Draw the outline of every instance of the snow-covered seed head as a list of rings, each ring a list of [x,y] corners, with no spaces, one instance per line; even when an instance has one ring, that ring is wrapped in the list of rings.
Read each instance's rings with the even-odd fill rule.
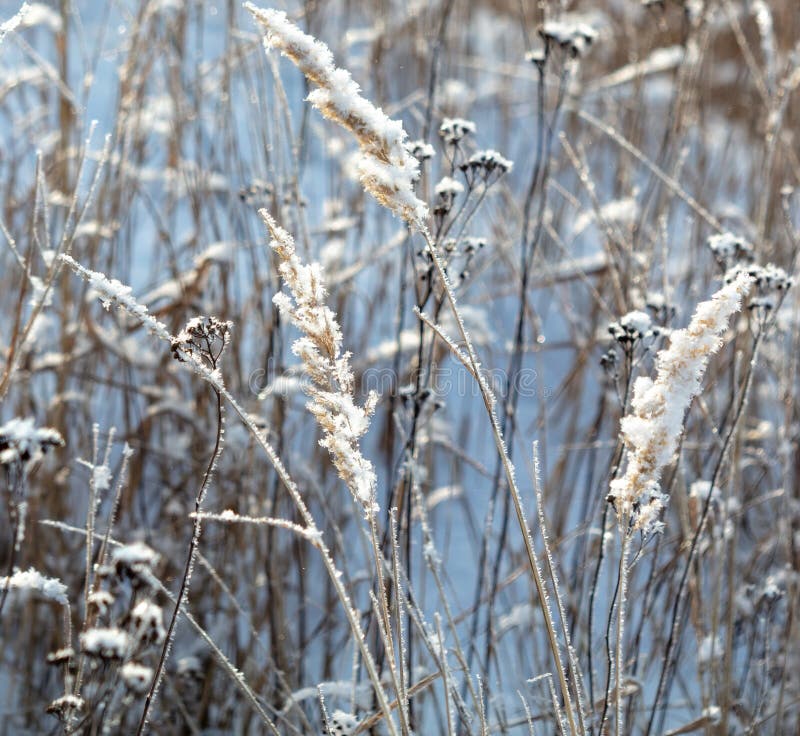
[[[48,653],[46,660],[48,664],[56,666],[67,664],[74,657],[75,653],[74,649],[71,647],[64,647]]]
[[[146,599],[137,603],[130,615],[133,637],[142,646],[160,645],[164,640],[166,633],[163,624],[163,613],[161,607]]]
[[[190,320],[183,329],[171,342],[171,348],[174,358],[182,362],[190,358],[198,359],[213,369],[217,364],[229,343],[232,329],[232,323],[220,320],[212,316],[199,316]]]
[[[455,197],[464,192],[464,186],[456,180],[450,177],[445,177],[436,184],[434,191],[437,199],[433,212],[440,216],[446,214],[452,209]]]
[[[422,140],[416,140],[406,143],[405,147],[409,154],[421,162],[434,158],[435,152],[433,146]]]
[[[115,548],[111,554],[110,566],[102,571],[107,574],[114,574],[119,581],[130,580],[136,588],[141,585],[150,585],[152,580],[153,568],[157,563],[159,558],[158,554],[147,545],[142,542],[136,542],[131,544]]]
[[[493,173],[500,175],[510,172],[513,167],[513,162],[494,150],[488,149],[489,150],[479,151],[471,155],[467,161],[459,166],[466,173],[476,174],[486,179]]]
[[[428,214],[427,206],[414,194],[414,184],[419,177],[419,161],[405,149],[406,133],[400,121],[392,120],[379,108],[362,96],[360,88],[347,70],[335,66],[332,53],[326,45],[304,33],[281,11],[258,8],[251,3],[246,3],[246,7],[266,33],[264,41],[266,49],[274,48],[292,61],[316,88],[308,96],[308,101],[326,117],[349,131],[358,142],[361,156],[357,166],[362,187],[381,204],[417,229],[424,229]]]
[[[727,271],[725,280],[729,283],[736,279],[740,273],[745,273],[752,279],[756,292],[748,305],[751,310],[760,310],[764,313],[772,311],[781,303],[787,292],[794,285],[794,279],[782,268],[770,263],[765,266],[754,264],[745,265],[737,264]]]
[[[186,656],[178,659],[176,669],[179,677],[190,679],[201,679],[203,672],[203,665],[200,659],[195,656]]]
[[[52,701],[48,706],[46,710],[47,713],[55,716],[63,721],[68,713],[78,713],[84,711],[85,703],[83,698],[69,694],[60,697]]]
[[[484,238],[475,236],[470,236],[464,239],[464,253],[468,255],[472,254],[486,247],[488,241]]]
[[[109,591],[101,590],[97,590],[90,593],[88,597],[88,605],[94,609],[99,616],[103,616],[107,615],[111,606],[112,606],[116,598]]]
[[[525,59],[541,69],[543,68],[547,60],[547,49],[545,45],[529,50],[525,55]]]
[[[79,636],[81,651],[88,656],[106,660],[120,660],[124,659],[129,648],[130,640],[127,632],[119,628],[91,628]]]
[[[340,710],[336,710],[330,718],[325,733],[329,736],[349,736],[354,733],[359,724],[358,718],[352,714],[346,713]]]
[[[617,321],[610,323],[608,329],[612,337],[624,347],[630,347],[637,341],[642,339],[650,333],[652,322],[651,318],[644,312],[636,310],[629,312],[623,316]]]
[[[67,587],[58,579],[45,576],[33,568],[26,571],[18,570],[10,576],[0,578],[0,591],[11,590],[23,595],[34,595],[46,600],[50,600],[65,606],[68,605]]]
[[[135,662],[128,662],[120,668],[120,676],[125,686],[132,694],[140,696],[147,692],[153,677],[153,670],[149,667],[140,664]]]
[[[0,465],[9,466],[16,465],[27,467],[40,459],[45,452],[51,447],[64,446],[64,440],[56,430],[49,428],[36,428],[33,418],[21,418],[17,417],[0,426]]]
[[[306,387],[310,400],[307,407],[324,433],[319,445],[327,449],[335,467],[356,500],[369,516],[377,511],[375,499],[376,477],[372,463],[361,454],[358,441],[366,432],[378,398],[374,392],[369,395],[363,407],[357,405],[354,399],[354,382],[349,353],[342,351],[342,334],[335,314],[325,304],[326,293],[321,265],[303,263],[296,254],[293,238],[263,209],[261,215],[272,237],[271,246],[280,259],[279,272],[289,291],[277,294],[273,300],[283,315],[304,334],[293,343],[292,350],[301,360],[310,382]]]
[[[707,240],[707,244],[718,263],[726,270],[731,268],[738,263],[750,263],[753,259],[753,247],[748,241],[730,232],[711,235]]]
[[[731,315],[739,311],[743,298],[751,288],[752,278],[742,271],[731,284],[726,284],[707,301],[699,304],[688,327],[671,333],[670,345],[657,354],[655,380],[641,375],[634,383],[631,412],[621,419],[621,434],[628,452],[625,476],[612,481],[609,497],[622,521],[632,520],[634,529],[653,531],[658,528],[658,518],[667,498],[660,492],[659,481],[662,470],[673,458],[682,429],[685,411],[700,390],[702,378],[711,355],[719,349]]]
[[[439,128],[439,134],[445,144],[450,145],[456,145],[467,135],[474,134],[476,130],[476,126],[474,122],[460,118],[444,118]]]
[[[572,57],[582,56],[596,40],[598,33],[594,27],[582,20],[572,20],[565,16],[560,20],[547,21],[538,30],[548,49],[552,46],[557,46],[568,51]]]

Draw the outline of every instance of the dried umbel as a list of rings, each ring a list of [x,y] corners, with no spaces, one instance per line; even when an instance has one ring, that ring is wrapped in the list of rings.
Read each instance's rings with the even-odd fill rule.
[[[52,701],[48,706],[46,712],[57,717],[63,721],[68,713],[74,714],[83,711],[85,707],[85,701],[80,697],[69,694],[67,694]]]
[[[444,118],[439,128],[439,134],[445,144],[453,146],[458,145],[465,136],[474,134],[476,130],[476,126],[474,122],[460,118]]]
[[[174,359],[185,362],[190,356],[214,369],[230,341],[232,324],[218,319],[212,316],[200,316],[190,320],[183,329],[171,342],[171,347]]]
[[[331,736],[348,736],[354,733],[359,724],[358,718],[353,715],[337,709],[332,715],[326,729],[325,733]]]
[[[163,612],[161,607],[151,601],[144,599],[137,603],[130,615],[133,637],[140,646],[145,647],[162,644],[166,636],[166,632],[163,623]]]
[[[667,501],[659,486],[661,471],[673,458],[683,426],[684,415],[692,400],[700,392],[701,382],[709,359],[722,345],[721,336],[728,324],[729,318],[741,309],[741,301],[750,289],[753,279],[748,273],[740,272],[735,279],[715,293],[710,300],[699,304],[688,328],[672,332],[669,347],[658,352],[656,363],[656,378],[638,377],[633,388],[632,411],[621,420],[621,434],[629,454],[625,476],[612,481],[609,496],[622,520],[631,520],[634,529],[652,531],[658,523],[658,516]]]
[[[506,158],[496,151],[488,148],[487,150],[479,151],[471,155],[468,161],[461,164],[459,168],[466,174],[471,185],[476,178],[488,180],[491,175],[495,173],[500,176],[511,171],[513,167],[513,162]]]
[[[147,692],[153,676],[153,670],[149,667],[140,664],[135,662],[128,662],[121,667],[119,673],[123,683],[128,691],[135,695],[140,696]]]
[[[361,95],[360,87],[346,70],[336,67],[331,53],[327,46],[303,32],[289,20],[284,12],[271,9],[260,9],[247,2],[246,7],[266,32],[265,47],[276,49],[291,60],[317,88],[308,95],[308,101],[324,115],[352,133],[359,144],[361,155],[358,166],[362,187],[384,206],[419,230],[424,229],[428,214],[427,206],[414,194],[414,184],[419,176],[419,161],[405,149],[406,134],[401,122],[391,119]]]
[[[597,38],[599,32],[591,25],[578,17],[570,17],[566,15],[559,20],[546,21],[539,29],[539,34],[545,43],[547,51],[552,47],[558,47],[568,51],[572,57],[582,56],[589,48]]]
[[[737,264],[726,272],[726,282],[731,282],[742,272],[747,274],[753,281],[755,294],[749,305],[749,309],[759,311],[763,319],[767,318],[769,314],[780,306],[787,293],[794,283],[794,278],[788,275],[785,270],[771,263],[764,266],[753,263],[747,265]]]
[[[652,321],[646,313],[637,310],[628,313],[624,315],[617,321],[610,323],[608,329],[612,338],[624,346],[630,345],[643,338],[651,331]]]
[[[159,555],[147,545],[141,542],[136,542],[131,544],[115,548],[111,554],[110,564],[99,571],[105,576],[112,576],[116,582],[130,581],[134,588],[152,585],[153,578],[153,567],[158,563]]]
[[[122,629],[114,627],[99,627],[89,629],[80,635],[80,646],[83,653],[91,657],[108,661],[113,660],[123,660],[127,655],[130,645],[129,635]]]
[[[61,436],[56,430],[49,428],[36,428],[33,418],[14,418],[0,426],[0,465],[9,466],[19,465],[25,467],[37,461],[51,447],[62,446],[64,442]]]
[[[711,235],[707,240],[707,244],[712,253],[717,261],[723,268],[728,269],[739,263],[753,261],[753,247],[748,241],[730,232]]]
[[[335,315],[325,304],[326,293],[319,264],[303,264],[295,252],[294,241],[286,231],[279,227],[268,213],[262,209],[261,214],[273,238],[271,246],[281,260],[279,271],[291,294],[278,293],[273,300],[280,310],[304,335],[293,343],[292,350],[302,360],[304,369],[311,381],[307,389],[310,399],[308,408],[324,432],[320,444],[327,449],[340,476],[367,514],[377,511],[375,499],[376,477],[372,464],[360,453],[359,440],[367,430],[378,396],[371,392],[364,407],[357,406],[354,400],[354,380],[350,363],[350,354],[342,351],[342,334]]]

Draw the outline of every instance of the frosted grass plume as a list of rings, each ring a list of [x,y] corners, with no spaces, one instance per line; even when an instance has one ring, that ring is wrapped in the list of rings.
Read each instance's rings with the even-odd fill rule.
[[[722,336],[730,317],[740,310],[742,301],[754,281],[748,273],[740,272],[735,279],[718,290],[711,299],[699,304],[688,327],[672,332],[669,347],[659,351],[656,360],[656,378],[638,377],[633,386],[632,411],[621,420],[621,434],[628,452],[627,468],[624,476],[611,482],[610,493],[620,519],[632,519],[634,528],[652,532],[657,526],[658,517],[667,500],[659,486],[661,471],[673,458],[683,426],[684,415],[692,400],[700,392],[702,379],[711,355],[717,352],[723,343]]]
[[[372,463],[361,455],[359,440],[366,432],[377,401],[377,394],[371,392],[362,408],[354,402],[354,380],[348,352],[342,352],[342,334],[335,314],[325,304],[326,293],[321,266],[317,263],[303,264],[296,254],[293,239],[264,209],[260,213],[272,236],[271,246],[281,260],[279,272],[291,294],[279,293],[272,299],[280,310],[304,335],[293,342],[292,350],[301,360],[310,380],[307,390],[310,400],[307,406],[324,432],[319,444],[327,449],[341,478],[369,516],[378,510],[375,500],[376,478]]]
[[[266,32],[264,43],[267,50],[274,48],[290,59],[307,78],[317,86],[308,96],[308,101],[326,117],[339,124],[353,134],[359,144],[361,155],[358,165],[360,181],[364,189],[380,203],[418,230],[423,230],[428,216],[428,207],[414,194],[414,186],[419,176],[419,161],[406,149],[406,133],[400,121],[390,119],[384,112],[362,96],[360,88],[347,70],[336,67],[330,50],[325,44],[304,33],[288,19],[286,13],[272,9],[261,9],[249,2],[244,5]]]

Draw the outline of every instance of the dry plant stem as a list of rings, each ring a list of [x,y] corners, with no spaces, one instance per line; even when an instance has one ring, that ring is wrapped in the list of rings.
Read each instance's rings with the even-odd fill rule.
[[[9,499],[9,512],[11,532],[9,559],[5,575],[5,579],[10,581],[16,565],[17,549],[17,539],[19,532],[19,512],[11,491]],[[0,592],[0,618],[2,615],[10,587],[10,584],[6,584]]]
[[[580,110],[576,114],[580,118],[605,134],[646,167],[675,195],[684,201],[688,206],[717,232],[722,232],[724,228],[718,220],[690,194],[685,191],[677,181],[649,159],[644,153],[632,144],[628,140],[612,127],[584,110]]]
[[[137,730],[137,736],[141,736],[147,724],[150,709],[159,689],[173,640],[178,619],[187,597],[192,574],[199,547],[202,525],[202,519],[199,515],[216,466],[222,452],[222,440],[224,424],[224,414],[221,393],[214,387],[216,402],[216,424],[215,445],[209,462],[205,470],[201,485],[195,500],[195,517],[193,521],[192,534],[179,590],[155,673],[145,700],[143,710]]]
[[[581,734],[586,734],[586,725],[584,719],[584,714],[587,710],[581,680],[579,665],[572,643],[568,625],[568,620],[561,595],[556,595],[555,599],[561,625],[561,630],[567,652],[572,680],[572,686],[576,697],[578,724]],[[537,515],[544,548],[548,574],[554,590],[559,591],[558,577],[549,539],[544,511],[544,500],[541,479],[538,445],[538,441],[533,442],[533,476],[537,510]]]
[[[440,569],[441,563],[437,555],[426,554],[425,559],[429,570],[430,570],[446,616],[449,629],[453,637],[455,654],[465,672],[469,672],[457,628],[449,601],[445,592]],[[426,549],[436,551],[427,515],[419,487],[415,484],[412,489],[417,497],[416,504],[420,514],[421,528]],[[455,688],[451,691],[456,699],[456,703],[463,716],[466,711],[462,699]],[[477,705],[477,694],[472,684],[471,678],[466,678],[468,688],[473,704]],[[463,721],[469,720],[464,716]]]
[[[624,645],[625,619],[627,600],[628,576],[629,572],[628,559],[630,540],[629,525],[624,520],[620,523],[621,547],[619,566],[619,592],[617,608],[617,623],[615,657],[615,720],[617,736],[624,736],[624,713],[623,702],[624,680]]]
[[[406,658],[407,653],[403,625],[403,604],[405,600],[401,584],[401,568],[398,536],[397,511],[393,508],[391,516],[391,531],[392,551],[391,559],[393,583],[395,621],[398,643],[398,657],[399,663],[393,659],[397,672],[396,678],[398,687],[397,696],[400,705],[398,712],[400,719],[401,730],[405,733],[407,728],[413,728],[413,713],[410,708],[410,704],[407,691],[413,670],[411,660]],[[373,534],[375,549],[379,551],[377,544],[377,535]],[[407,635],[410,641],[411,627],[409,624]],[[412,615],[409,610],[409,623]]]
[[[335,565],[328,549],[323,543],[313,518],[301,496],[297,487],[271,446],[248,413],[243,410],[226,388],[220,387],[222,395],[234,409],[256,441],[266,454],[293,500],[309,532],[313,537],[313,543],[319,552],[329,578],[342,605],[349,625],[359,647],[367,671],[376,693],[380,709],[385,716],[390,733],[395,734],[396,730],[391,719],[389,703],[385,695],[379,674],[375,666],[374,660],[365,640],[357,614],[341,581],[339,572]]]
[[[456,0],[445,0],[442,8],[437,36],[431,54],[428,82],[424,123],[421,138],[425,141],[429,140],[432,122],[439,70],[440,66],[439,62],[442,49],[444,45],[450,16]]]
[[[267,727],[275,736],[280,736],[278,731],[259,702],[257,697],[239,672],[233,666],[211,637],[184,606],[181,613],[191,625],[198,635],[208,646],[216,658],[224,672],[230,677],[232,682],[237,686]],[[67,532],[85,536],[86,530],[63,523],[49,520],[41,520],[40,524]],[[163,583],[154,576],[150,576],[147,582],[163,594],[169,601],[176,603],[177,597]],[[124,544],[110,536],[111,525],[110,524],[104,542],[106,547],[120,547]],[[208,569],[207,562],[202,554],[198,552],[197,560]],[[213,579],[218,579],[218,575],[212,574]]]
[[[538,66],[538,85],[537,134],[536,157],[526,198],[524,204],[521,231],[520,264],[521,275],[513,347],[507,370],[508,394],[504,403],[500,428],[507,444],[509,457],[513,456],[514,438],[516,426],[515,417],[518,398],[516,377],[521,368],[523,356],[525,319],[528,308],[528,286],[531,269],[544,227],[544,214],[546,207],[552,148],[556,135],[556,128],[569,78],[568,69],[564,68],[560,76],[557,99],[552,116],[552,122],[546,126],[544,94],[545,79],[544,66]],[[491,570],[487,611],[488,627],[491,633],[494,604],[507,537],[509,524],[509,512],[508,495],[503,495],[500,535]],[[498,461],[495,470],[482,551],[482,560],[488,555],[489,531],[493,522],[495,508],[500,488],[501,465]],[[533,235],[530,231],[533,200],[538,185],[540,192],[538,209]],[[479,574],[476,589],[476,610],[483,586],[484,564],[479,564]],[[491,635],[487,637],[486,656],[486,667],[490,669],[493,656],[493,639]],[[475,615],[471,640],[475,641],[479,615]],[[549,131],[545,142],[544,134],[545,126]]]
[[[429,253],[436,267],[466,350],[466,356],[459,350],[456,355],[462,363],[469,366],[478,384],[485,407],[489,417],[495,444],[503,465],[516,517],[521,530],[528,560],[545,622],[549,644],[555,665],[569,724],[570,732],[574,736],[578,733],[572,696],[566,678],[555,627],[549,605],[549,598],[522,505],[521,499],[515,478],[515,472],[507,452],[495,411],[495,400],[480,370],[480,366],[463,322],[449,279],[439,256],[427,232],[423,233]],[[556,597],[561,594],[555,590]],[[450,343],[451,350],[454,346]]]
[[[26,323],[19,336],[10,346],[5,368],[0,383],[0,401],[4,400],[10,388],[12,379],[19,357],[19,348],[25,344],[38,317],[47,302],[56,280],[62,268],[62,263],[57,256],[63,253],[70,254],[75,230],[80,224],[94,199],[94,195],[110,153],[111,136],[106,136],[103,149],[89,190],[77,217],[78,203],[78,194],[77,187],[73,196],[64,226],[63,233],[56,250],[56,255],[53,259],[43,280],[44,288],[40,297],[34,305]],[[80,181],[86,160],[86,155],[95,127],[93,122],[86,140],[76,180],[76,187]]]
[[[607,526],[609,522],[609,509],[611,504],[606,500],[603,504],[603,510],[601,519],[599,552],[596,559],[589,596],[587,632],[588,644],[587,650],[589,697],[589,703],[592,708],[595,701],[594,692],[593,653],[592,636],[593,638],[594,606],[603,562],[605,558],[605,537]],[[630,351],[625,352],[626,378],[624,392],[620,400],[622,414],[626,413],[632,380],[631,359]],[[624,449],[622,442],[618,440],[611,460],[611,480],[615,479],[619,472]],[[607,649],[608,658],[607,664],[610,674],[611,662],[610,653]]]
[[[118,476],[112,506],[108,520],[108,526],[102,541],[97,558],[99,565],[105,565],[108,549],[111,542],[111,533],[117,514],[123,488],[127,479],[127,475],[130,458],[133,453],[127,444],[123,447],[123,460]],[[76,697],[80,695],[86,663],[86,657],[81,655],[78,659],[77,673],[74,678],[72,693]],[[87,607],[81,632],[82,633],[89,629],[93,624],[96,615],[96,611]],[[90,594],[97,590],[98,577],[96,574],[92,577]]]
[[[289,492],[310,532],[315,533],[315,544],[322,554],[326,569],[346,609],[349,623],[355,625],[354,634],[361,629],[351,608],[347,594],[338,578],[338,573],[329,554],[318,538],[313,518],[303,502],[298,490],[279,458],[250,415],[246,413],[226,388],[218,372],[211,370],[197,358],[188,354],[181,364],[190,369],[206,382],[228,402],[265,453]],[[171,347],[175,339],[150,313],[127,294],[118,299],[119,306],[144,324],[150,332]],[[244,680],[236,671],[209,636],[195,624],[200,634],[214,650],[228,672],[233,675],[266,724],[271,723],[257,699]],[[79,276],[87,280],[98,279],[97,287],[109,298],[113,298],[108,293],[110,286],[104,277],[86,269],[69,256],[61,257]],[[371,659],[365,658],[368,671],[375,686],[381,688],[381,683]],[[160,582],[154,579],[156,586],[164,590]],[[189,613],[184,611],[186,617],[193,621]],[[364,646],[363,637],[358,641]],[[383,688],[378,695],[380,702]]]

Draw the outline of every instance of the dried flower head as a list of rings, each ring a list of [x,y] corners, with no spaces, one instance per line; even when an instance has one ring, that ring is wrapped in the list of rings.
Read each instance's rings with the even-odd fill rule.
[[[62,721],[68,713],[75,713],[83,711],[85,707],[85,701],[80,697],[69,694],[65,694],[51,702],[47,707],[46,712],[57,717]]]
[[[220,320],[212,316],[199,316],[190,320],[183,329],[171,342],[171,348],[174,358],[182,362],[186,361],[190,356],[202,362],[211,368],[215,368],[229,343],[232,329],[232,323]]]
[[[443,177],[436,185],[434,190],[437,200],[433,211],[435,215],[440,216],[447,214],[452,209],[454,202],[456,196],[464,192],[464,186],[456,180],[450,177]]]
[[[71,647],[64,647],[48,653],[46,660],[48,664],[56,666],[67,664],[74,657],[75,653],[74,649]]]
[[[745,265],[737,264],[726,272],[725,280],[729,283],[736,279],[740,273],[746,273],[753,281],[756,293],[748,305],[751,310],[760,310],[765,318],[769,312],[778,307],[794,283],[794,279],[782,268],[770,263],[765,266],[754,264]]]
[[[578,18],[574,19],[565,16],[559,20],[546,21],[538,30],[548,49],[554,45],[566,50],[574,57],[582,56],[598,37],[598,31],[588,23]]]
[[[99,616],[103,616],[107,615],[115,600],[114,596],[110,592],[103,590],[95,590],[90,593],[87,600],[89,606],[93,608]]]
[[[631,346],[649,334],[652,326],[652,319],[644,312],[636,310],[629,312],[616,321],[609,324],[608,330],[612,337],[625,348]]]
[[[142,542],[136,542],[131,544],[115,548],[111,554],[110,566],[103,570],[103,574],[114,574],[119,581],[130,580],[136,588],[141,585],[150,585],[153,579],[153,568],[158,562],[158,554],[147,545]]]
[[[50,447],[63,446],[64,442],[61,436],[56,430],[49,428],[36,428],[33,418],[13,418],[0,427],[0,465],[8,466],[17,465],[26,467],[38,461]]]
[[[307,388],[310,401],[307,406],[324,432],[319,444],[327,449],[337,471],[366,513],[371,514],[377,511],[375,500],[376,476],[372,465],[360,452],[359,441],[366,431],[377,401],[377,394],[371,393],[363,407],[356,405],[354,398],[354,381],[348,352],[342,352],[342,334],[335,315],[325,304],[326,293],[319,264],[303,264],[296,254],[293,238],[278,226],[269,214],[262,210],[261,214],[273,238],[271,246],[281,260],[279,271],[290,292],[277,294],[273,300],[282,312],[304,335],[293,343],[292,351],[302,360],[304,369],[311,381]]]
[[[444,118],[439,128],[439,134],[445,144],[450,145],[457,145],[465,136],[474,134],[476,130],[476,126],[474,122],[460,118]]]
[[[120,676],[126,688],[132,693],[136,695],[142,695],[147,692],[153,677],[153,669],[135,662],[129,662],[120,667]]]
[[[130,619],[133,629],[133,637],[141,646],[159,645],[163,643],[166,633],[163,623],[163,612],[161,607],[145,598],[137,603],[130,615]]]
[[[130,641],[128,634],[124,630],[114,627],[106,628],[91,628],[81,634],[79,638],[82,652],[89,656],[106,660],[123,660],[128,652]]]
[[[330,717],[326,732],[330,736],[349,736],[354,733],[359,724],[358,718],[352,714],[346,713],[340,710],[336,710]]]
[[[421,162],[432,159],[434,157],[435,153],[433,146],[422,140],[417,140],[406,143],[406,150],[416,159]]]
[[[513,162],[494,150],[488,149],[489,150],[479,151],[471,155],[469,159],[460,166],[463,172],[474,175],[470,179],[479,176],[486,179],[493,173],[500,175],[510,172],[513,167]]]
[[[730,232],[711,235],[707,240],[707,244],[718,263],[726,270],[738,263],[747,263],[753,261],[753,248],[751,244],[744,239]]]

